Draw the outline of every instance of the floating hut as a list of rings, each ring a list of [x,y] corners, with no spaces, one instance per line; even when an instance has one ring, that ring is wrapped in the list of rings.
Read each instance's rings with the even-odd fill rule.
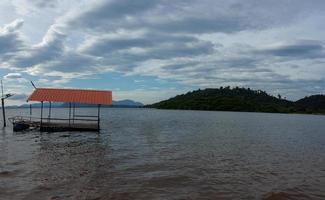
[[[36,101],[41,103],[40,113],[40,117],[36,118],[32,117],[32,107],[30,103],[30,117],[26,117],[18,116],[11,118],[11,122],[13,123],[14,131],[16,131],[33,128],[39,128],[40,131],[52,132],[55,131],[100,131],[100,111],[101,105],[112,105],[112,91],[96,90],[74,89],[41,88],[36,88],[33,92],[29,97],[27,101]],[[67,118],[54,118],[51,116],[52,106],[52,102],[57,102],[68,103],[69,113]],[[93,105],[97,105],[97,115],[80,115],[76,114],[76,104],[78,105],[82,104]],[[46,117],[43,116],[44,104],[46,102],[48,102],[48,116]]]

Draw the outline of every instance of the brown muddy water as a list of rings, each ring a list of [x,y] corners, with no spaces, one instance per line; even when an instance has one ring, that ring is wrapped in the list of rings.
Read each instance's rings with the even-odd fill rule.
[[[0,131],[0,199],[24,199],[30,200],[56,199],[214,199],[325,199],[325,116],[305,115],[222,112],[184,111],[146,109],[102,109],[101,134],[86,132],[67,132],[45,133],[34,132],[12,133],[12,126]],[[8,109],[7,114],[11,116],[21,113],[28,113],[28,109]],[[89,113],[97,111],[84,107],[80,112]],[[55,109],[57,115],[67,114],[63,109]]]

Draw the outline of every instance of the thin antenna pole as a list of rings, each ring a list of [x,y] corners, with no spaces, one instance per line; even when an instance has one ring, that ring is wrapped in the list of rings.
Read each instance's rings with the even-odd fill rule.
[[[38,89],[37,88],[32,81],[30,81],[32,85],[34,88],[34,89]]]

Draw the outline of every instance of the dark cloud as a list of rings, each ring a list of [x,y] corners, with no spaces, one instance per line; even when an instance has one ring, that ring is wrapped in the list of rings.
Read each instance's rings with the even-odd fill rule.
[[[216,32],[231,33],[236,32],[247,29],[252,26],[248,22],[236,17],[232,17],[208,18],[204,18],[192,17],[183,19],[166,21],[165,23],[148,24],[150,28],[164,32],[183,33],[191,33],[195,34],[202,33],[211,33]]]
[[[50,7],[51,8],[56,7],[56,6],[58,2],[58,0],[50,0],[52,1],[46,0],[32,0],[34,1],[30,1],[33,2],[37,7],[44,8]]]
[[[84,52],[93,55],[102,56],[106,54],[106,55],[116,51],[137,47],[142,48],[151,47],[154,45],[154,41],[149,40],[145,38],[119,38],[113,39],[103,38],[99,38],[87,47],[83,49]]]
[[[18,30],[22,27],[24,21],[20,20],[16,20],[10,24],[6,25],[2,30],[0,28],[0,60],[6,61],[16,53],[24,49],[24,45],[20,35],[17,31]]]
[[[153,48],[165,45],[173,45],[186,44],[203,42],[196,38],[197,37],[183,35],[185,36],[165,34],[155,33],[149,33],[151,34],[146,34],[136,37],[131,38],[124,35],[119,37],[114,38],[106,37],[99,37],[94,40],[83,48],[84,52],[94,55],[103,55],[122,50],[133,48],[135,47],[144,49],[149,48]]]
[[[135,38],[99,38],[83,48],[83,52],[95,56],[103,57],[106,62],[103,62],[109,65],[120,65],[119,69],[130,70],[141,62],[154,59],[165,60],[183,57],[193,57],[201,55],[207,55],[214,52],[214,44],[208,41],[200,40],[192,36],[184,36],[160,34],[146,34]],[[135,50],[131,48],[137,48]]]
[[[189,34],[222,32],[223,33],[233,33],[248,30],[257,30],[280,26],[284,26],[302,17],[306,17],[312,12],[321,12],[325,3],[322,1],[296,3],[295,1],[291,0],[284,2],[258,1],[254,0],[239,1],[205,0],[178,0],[171,2],[167,0],[153,0],[149,1],[143,0],[116,0],[114,1],[105,1],[89,8],[85,11],[77,14],[73,17],[67,18],[66,23],[72,28],[82,29],[92,32],[114,32],[120,29],[136,30],[137,29],[148,29],[154,31],[172,33],[185,33]],[[315,8],[315,2],[322,6]]]
[[[315,58],[325,58],[325,50],[324,46],[322,42],[310,41],[305,41],[301,42],[298,42],[294,44],[283,45],[258,51],[260,53],[268,55],[283,57],[293,57],[302,59]]]
[[[59,1],[60,0],[31,0],[27,2],[31,4],[32,4],[37,7],[41,9],[44,8],[52,8],[56,7]]]
[[[118,38],[101,37],[97,38],[89,44],[83,48],[83,51],[90,54],[99,56],[107,54],[121,50],[129,49],[134,47],[144,49],[154,48],[158,48],[162,46],[168,46],[176,45],[174,46],[185,44],[196,44],[203,41],[191,36],[183,36],[175,35],[161,34],[157,33],[155,34],[144,34],[144,35],[132,38],[128,38],[127,36],[116,37]]]
[[[147,59],[168,59],[178,57],[192,57],[200,55],[205,55],[213,53],[214,49],[213,48],[213,44],[209,42],[199,41],[200,42],[190,43],[191,44],[183,43],[174,43],[169,45],[163,46],[149,50],[147,55]]]
[[[161,60],[161,61],[165,60],[183,58],[187,58],[194,57],[202,55],[207,55],[213,53],[214,49],[212,44],[203,42],[202,43],[198,43],[190,44],[191,45],[177,43],[164,46],[159,46],[152,48],[145,49],[144,53],[120,52],[116,52],[108,55],[103,59],[103,63],[110,65],[114,65],[119,66],[115,69],[118,71],[128,72],[132,72],[135,67],[141,67],[142,63],[147,61],[154,60]]]
[[[95,68],[100,62],[91,55],[87,55],[74,51],[67,49],[65,42],[66,42],[66,35],[57,30],[55,27],[51,27],[43,38],[42,42],[29,48],[25,48],[22,53],[17,53],[8,61],[11,67],[17,69],[26,70],[33,75],[37,75],[54,76],[58,75],[62,77],[70,77],[74,75],[76,76],[84,74],[92,74],[96,72]]]
[[[22,42],[19,38],[17,33],[13,33],[10,32],[6,33],[0,34],[0,55],[3,56],[7,54],[12,54],[16,52],[21,50],[23,45],[22,46]]]
[[[17,55],[13,61],[11,63],[13,67],[18,68],[25,68],[44,63],[48,62],[52,60],[60,59],[60,58],[64,53],[65,49],[64,42],[66,36],[63,34],[53,29],[50,29],[47,34],[43,39],[43,41],[39,44],[34,46],[29,49],[22,55]]]
[[[81,12],[74,17],[67,20],[68,26],[73,29],[86,30],[88,35],[97,35],[83,46],[82,53],[102,58],[101,65],[110,67],[117,71],[131,73],[136,69],[142,73],[166,78],[169,76],[179,80],[186,81],[193,79],[195,75],[199,77],[214,77],[225,82],[242,82],[271,80],[273,76],[275,82],[286,77],[274,75],[270,65],[274,60],[270,56],[298,58],[300,56],[304,59],[308,56],[320,56],[323,50],[320,46],[308,44],[299,44],[272,49],[254,50],[253,45],[250,50],[240,46],[236,46],[237,52],[232,49],[231,56],[226,55],[222,50],[229,50],[220,45],[216,45],[216,41],[202,40],[199,36],[203,34],[222,33],[227,35],[238,34],[242,31],[258,31],[276,27],[280,27],[290,23],[302,16],[306,16],[315,7],[308,3],[303,6],[292,2],[278,3],[252,0],[244,1],[226,1],[206,0],[172,1],[156,0],[147,4],[142,1],[109,1],[90,8],[85,12]],[[162,67],[152,70],[143,66],[153,61]],[[177,61],[185,58],[195,60],[192,62]],[[127,33],[119,37],[119,30],[123,30]],[[224,78],[213,76],[218,73],[224,74]],[[228,74],[238,77],[232,79]],[[255,80],[253,76],[259,76],[259,78]],[[139,37],[138,32],[144,32]],[[268,75],[268,78],[260,77]],[[109,37],[104,36],[109,33]]]
[[[126,17],[136,15],[144,12],[149,10],[153,8],[158,5],[159,0],[149,0],[151,1],[143,0],[139,0],[135,1],[131,0],[120,0],[116,1],[104,1],[100,3],[94,7],[87,10],[79,14],[72,19],[68,20],[68,24],[75,27],[77,26],[87,28],[95,29],[99,30],[104,29],[112,29],[113,27],[122,26],[121,22],[126,23],[127,21]]]
[[[257,67],[260,64],[258,59],[253,57],[254,56],[249,56],[251,57],[233,57],[225,59],[220,59],[222,60],[215,61],[215,65],[218,66],[218,65],[222,67],[223,68],[247,68],[245,69],[253,68]]]
[[[39,66],[40,72],[46,74],[44,75],[48,75],[54,72],[73,73],[81,73],[79,74],[88,73],[97,73],[99,72],[95,70],[100,63],[100,61],[95,59],[95,58],[88,55],[81,54],[74,52],[65,52],[63,56],[59,59],[48,62],[43,64]]]
[[[185,70],[189,68],[193,68],[193,66],[196,66],[201,63],[197,61],[191,61],[193,62],[177,63],[163,66],[162,69],[165,70],[172,72]]]

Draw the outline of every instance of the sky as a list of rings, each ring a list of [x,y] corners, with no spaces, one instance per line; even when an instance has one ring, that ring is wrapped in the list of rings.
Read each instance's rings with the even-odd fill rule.
[[[264,90],[273,95],[280,94],[288,99],[295,100],[311,94],[325,93],[325,0],[226,0],[70,0],[0,0],[0,75],[3,80],[5,92],[15,94],[8,103],[13,104],[23,104],[33,89],[29,81],[33,80],[37,87],[54,87],[100,89],[113,90],[113,100],[131,99],[145,103],[153,103],[191,90],[224,86],[238,86]]]

